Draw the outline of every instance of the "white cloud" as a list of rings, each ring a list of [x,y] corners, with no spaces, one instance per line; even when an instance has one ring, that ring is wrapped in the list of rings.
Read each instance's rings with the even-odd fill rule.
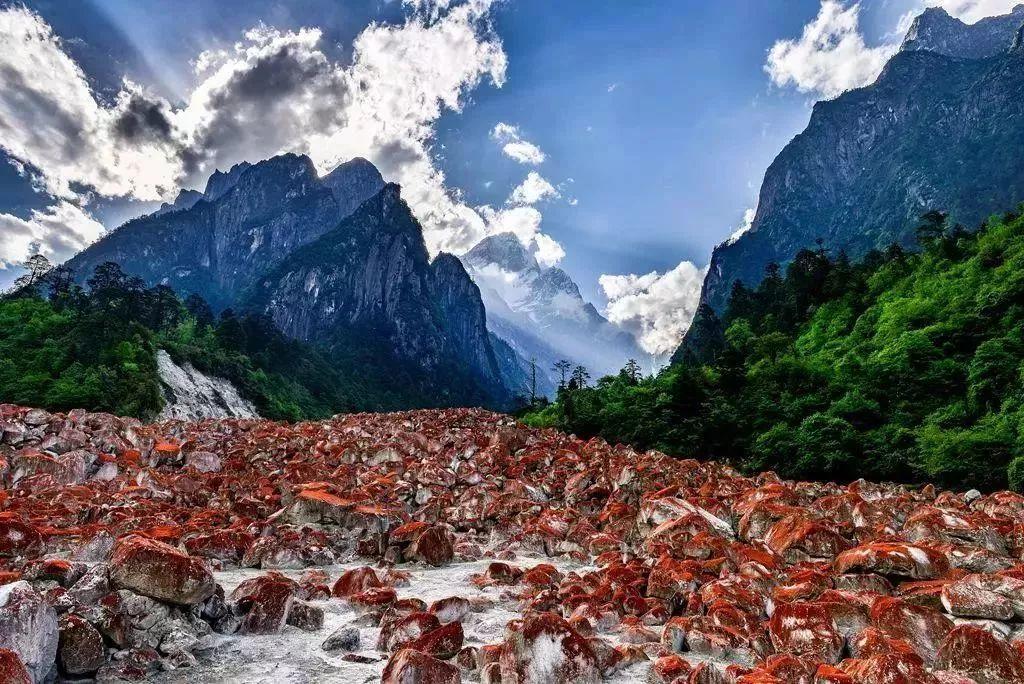
[[[508,200],[510,205],[532,205],[547,199],[556,199],[561,196],[558,190],[548,181],[535,171],[530,171],[522,183],[513,190]]]
[[[429,251],[463,252],[493,231],[482,213],[464,204],[459,191],[449,188],[431,153],[437,119],[446,111],[461,112],[468,94],[486,80],[499,87],[504,83],[507,60],[501,41],[492,31],[489,14],[495,0],[408,0],[411,14],[402,25],[370,24],[355,40],[350,65],[332,62],[321,49],[322,34],[316,27],[284,32],[263,25],[252,29],[231,48],[199,54],[194,62],[196,85],[177,109],[127,81],[111,105],[92,92],[87,77],[64,50],[60,40],[39,16],[24,8],[0,9],[0,39],[19,48],[0,52],[0,147],[34,174],[37,182],[55,197],[85,204],[91,194],[147,200],[172,199],[181,186],[198,186],[212,170],[288,152],[307,153],[322,173],[355,156],[367,157],[390,179],[403,185],[403,196],[423,224]]]
[[[499,121],[491,132],[492,139],[503,145],[503,151],[505,155],[522,164],[538,165],[546,161],[546,154],[536,145],[523,139],[519,127]]]
[[[553,266],[560,262],[565,256],[564,248],[556,240],[545,234],[539,233],[533,237],[532,252],[539,263],[543,266]]]
[[[1011,12],[1016,5],[1021,4],[1021,0],[928,0],[925,4],[929,6],[938,6],[944,8],[949,14],[962,20],[967,23],[974,23],[983,18],[1007,14]]]
[[[62,201],[44,210],[35,210],[27,220],[8,214],[0,214],[0,270],[19,264],[38,251],[55,262],[61,262],[98,238],[103,233],[103,226],[80,208],[67,201]]]
[[[756,209],[752,208],[748,208],[744,213],[741,225],[734,230],[734,231],[726,241],[726,244],[731,244],[737,241],[740,237],[751,229],[753,221],[756,215]]]
[[[652,354],[665,354],[674,351],[692,320],[699,302],[701,288],[706,271],[685,260],[667,273],[650,272],[644,275],[601,275],[598,281],[609,302],[604,313],[610,321],[633,334],[643,349]]]
[[[148,113],[158,128],[129,140],[139,101],[146,97],[139,87],[127,82],[114,103],[107,107],[97,101],[82,70],[63,50],[60,40],[40,17],[23,7],[13,6],[0,11],[0,36],[7,47],[0,52],[0,146],[12,157],[39,169],[38,180],[49,194],[66,199],[76,198],[75,184],[86,185],[102,194],[116,196],[127,195],[148,200],[160,198],[174,187],[181,166],[175,159],[175,142],[159,124],[167,122],[162,116],[165,103],[147,97],[152,110]]]
[[[773,83],[779,86],[794,86],[798,91],[818,95],[827,99],[835,97],[848,90],[870,84],[874,81],[888,60],[898,49],[897,42],[869,48],[859,30],[859,3],[847,7],[836,0],[823,0],[817,17],[805,26],[799,39],[778,40],[770,49],[765,68]]]

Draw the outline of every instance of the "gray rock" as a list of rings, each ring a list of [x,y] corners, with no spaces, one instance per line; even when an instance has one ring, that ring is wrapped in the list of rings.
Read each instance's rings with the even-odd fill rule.
[[[58,618],[55,610],[24,580],[0,586],[0,648],[6,648],[17,653],[35,681],[41,683],[55,666],[58,643]]]
[[[359,650],[360,646],[360,633],[358,629],[354,627],[349,626],[340,628],[331,634],[322,644],[322,649],[329,652],[340,651],[353,652]]]

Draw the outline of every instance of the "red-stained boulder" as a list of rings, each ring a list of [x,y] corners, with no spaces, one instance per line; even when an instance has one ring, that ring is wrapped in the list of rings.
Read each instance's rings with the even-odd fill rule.
[[[166,544],[132,534],[119,540],[115,546],[110,565],[110,580],[114,586],[128,589],[136,593],[163,601],[183,605],[197,604],[212,596],[215,590],[215,583],[211,572],[204,562]]]
[[[773,525],[765,537],[765,544],[775,552],[793,562],[815,558],[832,559],[839,553],[850,548],[852,544],[835,531],[820,522],[808,519],[805,514],[794,514],[786,517]]]
[[[949,562],[944,555],[930,547],[900,543],[870,543],[845,551],[837,556],[834,562],[834,567],[837,573],[868,572],[888,576],[896,576],[914,579],[932,579],[945,575],[950,569]]]
[[[901,639],[897,639],[874,627],[868,627],[860,632],[850,643],[850,651],[854,658],[866,659],[875,655],[893,653],[911,655],[920,659],[911,644]]]
[[[85,675],[96,671],[105,663],[105,648],[102,636],[95,627],[79,615],[73,614],[65,614],[59,618],[59,642],[57,656],[61,670],[68,675]]]
[[[397,593],[394,589],[387,587],[381,588],[369,589],[360,593],[348,597],[349,603],[357,610],[363,613],[381,613],[389,606],[393,604],[397,601]]]
[[[941,601],[947,612],[956,616],[982,618],[1007,621],[1024,618],[1024,580],[1004,575],[986,574],[973,574],[945,585],[941,588]]]
[[[1005,641],[980,628],[969,625],[961,625],[950,631],[938,652],[937,667],[965,675],[979,684],[1007,684],[1024,682],[1024,655]]]
[[[833,664],[840,660],[844,643],[844,639],[826,606],[812,603],[792,603],[777,606],[769,622],[769,634],[776,651],[787,653],[800,657],[812,658],[818,661]]]
[[[279,632],[286,624],[293,600],[298,588],[295,582],[277,573],[270,574],[245,580],[230,595],[228,602],[236,606],[235,613],[244,615],[238,630],[244,634],[271,634]]]
[[[429,564],[436,567],[444,565],[451,561],[454,555],[451,534],[441,526],[432,526],[421,533],[412,544],[407,552],[407,556],[412,559]]]
[[[4,648],[0,648],[0,682],[7,684],[33,684],[33,681],[28,670],[14,651]]]
[[[384,617],[378,637],[377,649],[381,651],[397,651],[408,646],[428,632],[436,629],[441,626],[436,615],[421,611],[416,611],[405,614],[400,613],[392,609]]]
[[[587,641],[568,625],[565,620],[552,613],[527,614],[521,621],[514,621],[508,625],[504,646],[500,656],[502,684],[581,684],[600,681],[600,673],[596,656]]]
[[[653,684],[668,684],[680,680],[685,681],[693,670],[693,666],[686,660],[680,656],[675,654],[658,657],[653,663],[652,662],[649,678]]]
[[[219,530],[212,532],[195,535],[185,540],[183,544],[187,552],[191,555],[235,563],[239,563],[255,540],[251,534],[238,530]]]
[[[334,585],[332,589],[332,596],[346,598],[370,589],[384,587],[373,567],[362,566],[344,572]]]
[[[452,622],[426,632],[409,644],[408,647],[428,654],[440,659],[445,660],[455,657],[464,644],[464,634],[461,622]]]
[[[920,660],[911,655],[891,653],[877,655],[864,659],[850,659],[843,662],[841,667],[852,679],[857,684],[937,684],[921,664]]]
[[[453,622],[460,622],[471,612],[471,605],[469,600],[464,597],[453,596],[435,601],[429,606],[429,612],[437,616],[438,620],[443,624]]]
[[[484,573],[480,576],[474,577],[474,583],[485,586],[492,585],[514,585],[520,582],[523,575],[523,570],[519,568],[500,561],[495,561],[490,564]]]
[[[407,648],[399,651],[392,656],[385,667],[381,677],[381,684],[460,684],[462,680],[458,668],[417,650]]]
[[[953,626],[952,622],[940,612],[924,606],[912,604],[897,598],[886,597],[877,600],[871,610],[871,621],[874,626],[889,636],[909,643],[917,654],[929,665],[934,663],[935,655],[939,647]]]
[[[38,553],[42,543],[42,537],[36,528],[20,519],[16,514],[9,512],[0,512],[0,557],[31,557]]]

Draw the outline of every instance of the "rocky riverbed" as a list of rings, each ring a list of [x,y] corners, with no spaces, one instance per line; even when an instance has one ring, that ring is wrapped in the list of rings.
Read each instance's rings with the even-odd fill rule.
[[[992,684],[1024,681],[1024,496],[1012,493],[948,492],[861,481],[846,484],[786,482],[769,472],[748,478],[723,465],[682,460],[521,426],[506,416],[466,409],[341,416],[328,421],[293,424],[237,419],[151,423],[79,411],[63,414],[0,404],[0,681],[317,682],[642,682],[683,684],[852,683]]]

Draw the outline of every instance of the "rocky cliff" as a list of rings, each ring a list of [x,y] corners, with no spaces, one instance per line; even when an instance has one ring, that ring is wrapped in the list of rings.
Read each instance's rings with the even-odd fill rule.
[[[254,164],[241,163],[225,173],[215,172],[200,199],[193,193],[182,193],[174,203],[149,216],[130,221],[67,262],[83,282],[101,262],[118,262],[126,272],[142,277],[149,284],[166,283],[183,295],[198,293],[216,310],[236,305],[241,293],[289,253],[325,233],[383,186],[382,177],[368,161],[358,159],[344,164],[320,179],[309,157],[287,154]]]
[[[477,289],[456,258],[442,254],[432,264],[424,244],[421,227],[400,198],[398,186],[386,186],[375,166],[360,158],[346,163],[321,178],[308,157],[287,154],[254,164],[243,163],[212,175],[200,196],[188,191],[153,214],[127,223],[67,262],[81,282],[86,280],[97,265],[110,260],[150,284],[166,283],[182,296],[198,293],[216,310],[230,308],[267,313],[287,336],[330,349],[332,362],[367,387],[387,384],[412,405],[481,404],[506,407],[511,396],[503,381],[515,376],[514,370],[500,371],[486,326],[486,314]]]
[[[387,185],[336,228],[286,257],[280,264],[260,279],[248,297],[246,307],[265,311],[285,334],[341,352],[355,346],[376,345],[408,367],[415,366],[417,381],[446,380],[437,386],[438,393],[452,392],[459,402],[485,401],[490,404],[508,398],[486,328],[486,315],[478,290],[456,258],[442,253],[431,263],[418,222],[402,199],[397,185]],[[471,381],[463,385],[451,380],[456,376]]]
[[[976,226],[992,212],[1014,206],[1024,198],[1024,160],[1017,152],[1024,142],[1024,52],[1014,41],[1016,30],[1024,21],[1024,7],[1018,7],[1013,14],[968,27],[933,10],[917,21],[904,50],[893,57],[874,84],[816,104],[806,130],[785,147],[766,172],[753,225],[747,233],[715,249],[701,299],[721,312],[734,280],[757,284],[769,262],[787,263],[802,247],[813,247],[819,238],[830,251],[846,250],[852,258],[895,242],[911,246],[918,217],[929,210],[942,210],[966,226]],[[944,54],[961,50],[973,59]]]
[[[901,47],[901,51],[928,51],[959,58],[975,59],[991,57],[1006,52],[1011,48],[1018,29],[1024,24],[1024,5],[1016,5],[1010,14],[985,18],[973,24],[967,24],[951,16],[941,7],[928,8],[913,21]]]

